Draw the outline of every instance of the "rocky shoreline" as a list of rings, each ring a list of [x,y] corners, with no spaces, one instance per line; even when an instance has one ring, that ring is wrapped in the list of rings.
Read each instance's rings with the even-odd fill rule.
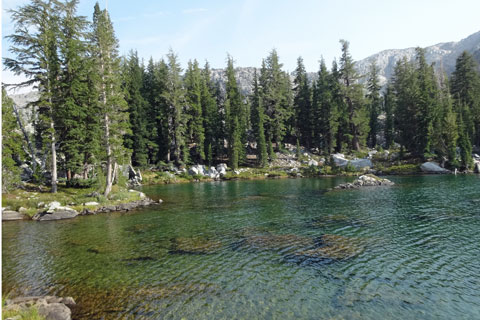
[[[47,320],[71,320],[71,308],[77,305],[72,297],[65,297],[65,298],[53,296],[28,296],[26,297],[19,297],[11,299],[6,299],[4,307],[4,311],[19,312],[24,312],[32,308],[36,309],[39,315],[43,317]],[[24,319],[19,315],[15,316],[9,317],[4,320],[15,320]]]
[[[391,186],[395,183],[387,179],[383,179],[376,176],[372,174],[368,174],[366,175],[362,175],[352,183],[347,183],[341,184],[335,187],[334,189],[355,189],[363,187],[386,186]]]
[[[125,203],[101,206],[94,207],[99,203],[91,204],[84,208],[80,212],[67,206],[61,206],[59,202],[53,201],[46,205],[45,204],[45,209],[43,209],[31,217],[18,211],[6,210],[2,211],[2,221],[26,220],[43,221],[49,221],[71,219],[81,215],[94,215],[102,213],[115,212],[127,212],[139,208],[162,203],[162,200],[155,201],[144,196],[143,199]]]

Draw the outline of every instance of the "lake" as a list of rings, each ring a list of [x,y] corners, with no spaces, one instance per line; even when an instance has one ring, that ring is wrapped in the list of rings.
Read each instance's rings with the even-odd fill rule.
[[[164,204],[130,212],[105,214],[54,222],[10,222],[2,224],[2,271],[3,293],[12,295],[54,295],[74,297],[78,305],[73,311],[74,319],[160,318],[169,319],[480,319],[480,176],[470,175],[389,177],[396,186],[328,191],[332,187],[353,178],[288,179],[180,184],[142,187],[142,191],[154,199],[163,198]]]

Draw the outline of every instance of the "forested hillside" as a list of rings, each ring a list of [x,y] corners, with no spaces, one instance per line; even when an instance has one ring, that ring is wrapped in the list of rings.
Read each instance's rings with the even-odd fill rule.
[[[263,167],[289,144],[305,147],[312,152],[326,157],[335,152],[347,153],[372,148],[399,148],[402,154],[421,159],[437,159],[448,167],[469,170],[472,165],[472,147],[480,145],[480,75],[474,57],[466,51],[456,57],[455,69],[450,78],[442,71],[427,62],[425,50],[416,48],[414,60],[403,58],[395,64],[393,76],[382,93],[378,66],[372,62],[364,74],[359,74],[350,53],[348,41],[340,40],[340,60],[328,63],[322,60],[317,74],[311,82],[300,56],[293,78],[284,70],[278,53],[273,49],[263,61],[247,91],[238,85],[233,58],[229,56],[222,84],[217,70],[214,77],[208,63],[201,65],[195,59],[182,67],[175,52],[169,51],[162,60],[145,60],[134,51],[123,57],[119,56],[118,43],[108,11],[95,5],[91,21],[76,14],[77,0],[59,2],[33,0],[13,13],[15,32],[7,36],[13,44],[10,49],[15,57],[3,59],[5,67],[30,79],[23,85],[34,85],[39,92],[38,100],[33,103],[33,132],[21,132],[12,103],[4,90],[2,97],[3,131],[3,185],[5,190],[15,185],[19,178],[19,165],[26,164],[36,171],[50,171],[48,183],[55,193],[60,171],[67,181],[77,178],[87,179],[95,175],[105,178],[104,195],[108,195],[114,182],[118,164],[132,163],[135,167],[154,168],[171,162],[179,165],[228,163],[231,168],[248,165]]]

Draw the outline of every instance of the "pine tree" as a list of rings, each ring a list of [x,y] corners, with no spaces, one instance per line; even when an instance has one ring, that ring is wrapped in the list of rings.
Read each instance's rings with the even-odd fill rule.
[[[368,105],[369,109],[369,124],[370,130],[368,134],[367,141],[369,147],[374,148],[377,144],[377,135],[380,130],[378,119],[380,113],[382,100],[381,102],[380,90],[381,88],[379,83],[378,74],[378,68],[374,61],[370,66],[367,82],[368,95],[369,103]]]
[[[22,149],[22,137],[18,129],[17,120],[14,114],[13,105],[13,100],[8,97],[5,89],[2,86],[2,192],[6,192],[14,188],[20,181],[20,169],[16,163],[24,159],[24,153]]]
[[[15,24],[14,34],[5,37],[12,42],[10,50],[17,58],[4,58],[4,66],[18,75],[23,75],[28,79],[18,86],[28,86],[32,85],[40,90],[40,98],[34,104],[38,106],[39,124],[36,128],[41,136],[49,140],[51,164],[51,193],[57,193],[57,138],[55,128],[59,106],[59,82],[60,64],[58,54],[57,38],[59,37],[59,11],[58,4],[54,1],[32,0],[30,4],[22,6],[17,10],[11,10],[11,16]],[[34,34],[30,30],[35,30]]]
[[[385,147],[388,149],[393,145],[395,136],[394,121],[395,100],[394,89],[392,83],[389,83],[387,86],[383,101],[384,105],[385,115],[386,115],[384,132],[385,138]]]
[[[189,61],[187,70],[184,79],[186,94],[187,112],[189,116],[188,129],[187,128],[189,142],[195,145],[196,159],[202,163],[205,161],[205,134],[202,101],[202,78],[201,71],[196,60],[193,63]]]
[[[457,113],[462,113],[463,124],[474,144],[480,147],[480,76],[477,64],[471,54],[465,51],[457,58],[456,63],[455,70],[452,75],[451,90],[455,103],[455,109]]]
[[[251,116],[252,127],[257,147],[256,149],[257,151],[258,162],[261,167],[265,167],[268,163],[268,158],[267,147],[265,138],[264,125],[264,116],[265,118],[262,102],[261,94],[258,82],[257,73],[255,69],[254,74],[254,78],[252,99]]]
[[[307,74],[303,62],[303,60],[300,56],[297,60],[297,65],[294,82],[295,86],[294,91],[294,107],[296,111],[296,117],[297,121],[296,125],[298,129],[297,135],[300,137],[301,143],[308,148],[309,150],[312,144],[313,126],[312,111],[312,97],[310,88],[308,83]]]
[[[349,133],[349,118],[347,110],[347,105],[344,100],[343,95],[341,81],[341,74],[335,59],[332,64],[331,74],[329,78],[329,89],[331,93],[332,97],[332,102],[336,109],[337,113],[337,123],[338,125],[336,135],[335,152],[343,152],[344,147],[348,146],[351,140],[351,137]]]
[[[226,73],[227,77],[226,90],[226,99],[224,104],[225,114],[228,136],[228,151],[230,162],[230,166],[235,169],[238,168],[239,163],[244,162],[246,157],[244,145],[244,138],[246,141],[246,111],[243,103],[241,94],[238,88],[233,65],[233,59],[229,55],[227,62],[227,68]]]
[[[184,113],[185,99],[185,91],[182,84],[181,73],[181,68],[179,64],[177,55],[171,50],[167,56],[168,64],[168,72],[167,76],[166,89],[162,95],[165,100],[168,128],[168,143],[173,149],[173,157],[177,163],[177,164],[188,159],[188,153],[184,147],[185,145],[185,138],[187,118]],[[171,160],[170,155],[171,149],[169,148],[167,157],[167,161]],[[183,157],[181,157],[183,151]]]
[[[218,108],[215,96],[215,87],[211,80],[211,74],[208,62],[206,62],[201,74],[201,100],[203,120],[204,121],[203,125],[205,132],[205,140],[204,144],[205,148],[205,152],[209,165],[212,165],[214,156],[218,156],[220,153],[219,147],[218,147],[221,134],[221,126],[220,119],[218,115]]]
[[[275,143],[278,151],[283,141],[284,137],[288,134],[288,123],[294,114],[293,109],[293,105],[289,75],[281,69],[283,65],[279,62],[279,58],[276,50],[272,50],[267,58],[263,61],[259,79],[259,83],[262,90],[263,103],[266,116],[266,121],[265,126],[267,139]]]
[[[418,79],[413,65],[405,58],[397,62],[394,73],[393,83],[395,94],[394,125],[398,134],[399,143],[408,150],[412,151],[416,149],[416,142],[418,133],[417,112],[417,104],[419,92],[418,83]]]
[[[106,186],[104,194],[107,197],[112,188],[114,178],[113,173],[113,167],[119,162],[124,162],[129,156],[129,151],[124,148],[123,135],[129,132],[127,105],[124,99],[121,87],[120,68],[120,60],[118,56],[118,42],[114,33],[114,29],[107,10],[100,10],[98,3],[95,4],[93,18],[92,45],[92,55],[96,62],[96,66],[100,75],[99,78],[98,89],[100,93],[100,102],[104,131],[104,140],[106,164]]]
[[[338,113],[332,91],[332,84],[338,85],[338,81],[333,79],[333,75],[328,72],[323,58],[320,63],[320,69],[318,73],[318,79],[314,88],[313,103],[313,118],[315,119],[314,132],[314,145],[328,155],[332,152],[336,142],[335,140],[338,128]]]
[[[69,182],[72,178],[74,173],[85,172],[85,168],[93,159],[93,154],[98,152],[98,145],[96,141],[100,138],[99,134],[98,105],[95,100],[99,94],[93,84],[95,80],[93,62],[88,55],[86,41],[86,28],[88,24],[85,18],[76,14],[78,4],[78,0],[72,0],[61,4],[61,9],[59,47],[61,66],[61,71],[59,77],[59,107],[57,111],[56,130],[60,143],[58,149],[63,155],[65,160],[64,165]]]
[[[147,103],[142,95],[144,72],[143,68],[140,64],[137,52],[131,51],[128,58],[124,64],[123,80],[124,94],[128,106],[130,125],[132,132],[125,136],[125,146],[132,151],[132,164],[136,166],[145,167],[148,163],[148,122]]]
[[[340,42],[342,46],[342,55],[340,61],[340,76],[342,83],[342,92],[345,103],[347,107],[348,121],[349,131],[348,135],[351,139],[350,146],[351,150],[360,150],[360,146],[364,143],[369,130],[368,125],[368,115],[365,107],[365,103],[363,93],[363,89],[361,85],[357,83],[359,77],[355,69],[354,62],[349,52],[349,43],[342,39]]]
[[[414,151],[418,155],[428,154],[432,151],[431,149],[433,141],[433,125],[435,115],[438,111],[440,103],[438,99],[439,95],[433,68],[426,63],[425,53],[424,49],[418,48],[416,50],[416,56],[417,68],[416,73],[418,80],[418,89],[419,89],[416,103],[417,105],[417,117],[418,131],[416,137],[416,147]]]

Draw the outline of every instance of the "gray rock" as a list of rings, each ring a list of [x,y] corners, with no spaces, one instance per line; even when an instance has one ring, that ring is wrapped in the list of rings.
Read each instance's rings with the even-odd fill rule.
[[[318,166],[318,162],[315,160],[312,159],[308,161],[308,166]]]
[[[347,165],[348,163],[348,161],[343,154],[339,153],[335,154],[332,154],[332,158],[336,166],[341,167],[343,167]]]
[[[480,174],[480,160],[478,163],[477,161],[474,165],[474,173]]]
[[[7,299],[5,303],[5,309],[8,310],[18,310],[16,311],[26,310],[31,307],[35,307],[38,311],[39,315],[44,317],[48,320],[71,320],[71,311],[69,307],[75,306],[75,302],[73,298],[69,297],[64,298],[52,296],[47,296],[43,297],[39,296],[32,296],[30,297],[20,297],[13,299]]]
[[[450,173],[450,171],[439,166],[439,164],[435,162],[424,162],[420,167],[421,171],[427,173]]]
[[[395,184],[391,181],[387,179],[383,179],[376,176],[372,174],[367,174],[369,175],[363,175],[361,176],[352,183],[339,184],[341,185],[335,187],[334,189],[354,189],[362,187],[377,186],[390,186]]]
[[[207,176],[212,179],[218,179],[220,176],[219,172],[217,171],[215,167],[210,167],[208,171],[207,172]]]
[[[8,221],[21,220],[26,219],[26,216],[22,213],[15,211],[9,210],[6,210],[2,211],[2,221]]]
[[[57,220],[70,219],[74,218],[79,214],[76,210],[66,207],[58,207],[53,210],[49,210],[44,212],[40,212],[36,214],[32,217],[33,220],[40,221],[48,221]]]
[[[61,303],[52,303],[48,304],[41,304],[37,307],[38,309],[38,313],[43,316],[48,320],[70,320],[71,318],[71,310],[65,305]]]
[[[357,159],[353,160],[350,160],[349,163],[356,169],[370,168],[374,166],[373,165],[370,159]]]
[[[46,205],[47,208],[48,206],[48,210],[51,211],[55,210],[56,208],[61,207],[61,203],[57,201],[53,201]]]
[[[368,152],[368,158],[370,159],[379,152],[376,150],[372,150]]]
[[[225,175],[228,168],[226,164],[225,163],[221,163],[217,165],[216,169],[220,176],[224,176]]]
[[[23,207],[20,207],[18,210],[19,213],[25,214],[27,211],[27,209]]]
[[[87,202],[83,205],[88,206],[95,206],[99,205],[99,203],[94,201],[90,201],[92,202]]]

